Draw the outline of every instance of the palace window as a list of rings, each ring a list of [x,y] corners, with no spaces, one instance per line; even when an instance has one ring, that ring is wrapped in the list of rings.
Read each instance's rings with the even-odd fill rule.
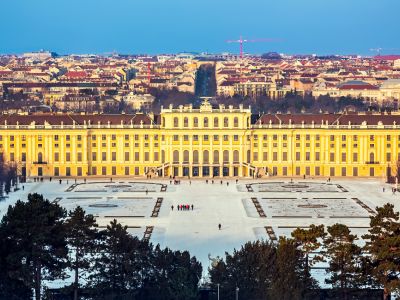
[[[208,127],[209,126],[209,122],[207,117],[205,117],[204,120],[204,127]]]
[[[300,152],[296,152],[296,161],[300,161]]]
[[[224,127],[228,127],[229,126],[229,122],[228,117],[224,117]]]
[[[214,117],[214,127],[219,127],[219,121],[218,117]]]

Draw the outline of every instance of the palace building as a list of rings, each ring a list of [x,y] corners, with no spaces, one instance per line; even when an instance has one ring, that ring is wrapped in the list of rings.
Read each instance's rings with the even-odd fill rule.
[[[185,106],[162,108],[160,115],[144,114],[129,115],[73,114],[0,115],[0,149],[6,161],[14,161],[23,177],[40,177],[133,176],[213,177],[309,176],[315,177],[354,176],[365,176],[384,177],[397,174],[400,144],[400,114],[345,113],[341,114],[268,114],[258,117],[252,116],[250,108],[221,106],[214,108],[205,100],[200,107]]]

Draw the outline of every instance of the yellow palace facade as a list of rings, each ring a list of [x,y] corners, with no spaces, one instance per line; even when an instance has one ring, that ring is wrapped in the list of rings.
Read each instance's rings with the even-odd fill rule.
[[[6,161],[15,162],[22,177],[92,177],[96,176],[119,177],[201,177],[205,178],[218,177],[308,176],[317,177],[364,176],[381,177],[397,174],[400,144],[400,114],[285,114],[265,115],[255,118],[251,114],[250,108],[221,106],[214,109],[206,100],[198,109],[189,106],[162,108],[160,115],[105,115],[101,114],[83,115],[58,114],[0,115],[0,149]]]

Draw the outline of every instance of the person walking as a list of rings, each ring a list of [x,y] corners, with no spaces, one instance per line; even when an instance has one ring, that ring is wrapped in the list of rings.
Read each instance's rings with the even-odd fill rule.
[[[172,204],[171,208],[172,212],[174,210],[174,206]]]
[[[218,227],[220,231],[222,226],[221,224],[218,224]]]
[[[194,208],[194,207],[193,203],[191,206],[192,212]]]

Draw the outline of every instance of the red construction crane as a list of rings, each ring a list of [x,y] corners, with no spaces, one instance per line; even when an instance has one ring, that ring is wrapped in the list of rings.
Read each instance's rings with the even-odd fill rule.
[[[253,39],[251,40],[247,39],[243,39],[241,35],[239,40],[228,40],[225,42],[230,43],[239,43],[240,45],[240,58],[243,58],[243,44],[246,43],[263,42],[273,42],[280,41],[277,39],[268,39],[264,38],[260,39]]]

